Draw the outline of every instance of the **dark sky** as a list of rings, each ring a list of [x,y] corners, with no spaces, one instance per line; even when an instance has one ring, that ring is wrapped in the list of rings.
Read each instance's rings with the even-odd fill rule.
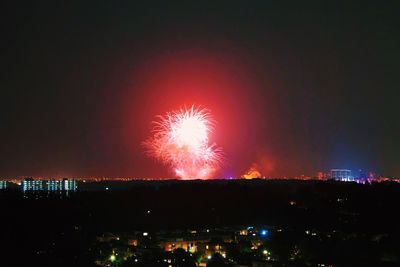
[[[239,176],[255,162],[266,176],[312,174],[332,167],[372,170],[388,175],[400,175],[400,155],[399,90],[400,64],[399,1],[264,1],[149,1],[145,4],[134,1],[78,1],[74,4],[69,1],[35,1],[1,4],[1,35],[0,176],[36,175],[165,177],[170,176],[169,169],[144,156],[141,143],[149,134],[152,119],[157,115],[185,105],[197,104],[210,109],[217,123],[211,139],[225,150],[227,161],[219,176]]]

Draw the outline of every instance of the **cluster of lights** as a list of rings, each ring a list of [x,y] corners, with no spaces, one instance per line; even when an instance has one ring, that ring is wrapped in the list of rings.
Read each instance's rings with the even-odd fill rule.
[[[253,227],[251,226],[241,230],[240,234],[242,235],[242,231],[244,231],[250,236],[255,236],[250,240],[254,241],[258,241],[258,244],[254,243],[251,249],[260,253],[265,260],[271,260],[271,255],[270,251],[262,247],[262,240],[269,235],[269,231],[264,228]],[[209,243],[204,245],[206,250],[203,256],[203,261],[204,263],[213,259],[214,252],[220,255],[225,259],[231,261],[233,260],[228,259],[226,253],[223,248],[221,244],[211,245]],[[178,243],[172,243],[166,242],[164,247],[166,251],[169,251],[173,253],[175,248],[182,248],[190,254],[191,258],[196,251],[197,251],[196,246],[191,243],[193,241],[181,241],[183,242],[178,241]],[[118,255],[114,250],[108,259],[110,265],[120,264],[118,263],[123,257]],[[141,234],[144,238],[150,236],[150,232],[141,232]],[[172,262],[172,260],[168,258],[161,260],[170,265]],[[191,231],[191,233],[197,233],[196,229]],[[205,229],[204,232],[210,232],[210,229]],[[136,262],[140,261],[136,258],[134,258],[135,263]],[[145,210],[146,213],[149,210]],[[119,240],[119,237],[116,238]]]

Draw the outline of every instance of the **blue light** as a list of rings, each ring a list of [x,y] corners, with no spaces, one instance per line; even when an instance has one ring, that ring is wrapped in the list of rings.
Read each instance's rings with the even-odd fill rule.
[[[264,237],[268,235],[269,231],[268,233],[268,230],[261,230],[261,234],[260,232],[261,236],[265,236]]]

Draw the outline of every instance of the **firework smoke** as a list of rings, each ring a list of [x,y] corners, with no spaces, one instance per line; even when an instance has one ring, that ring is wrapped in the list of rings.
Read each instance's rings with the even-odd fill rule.
[[[146,148],[149,155],[157,159],[170,166],[174,171],[177,176],[183,179],[205,179],[210,178],[215,171],[219,168],[222,158],[222,151],[214,144],[209,144],[209,135],[213,129],[213,122],[208,111],[199,107],[192,106],[191,108],[181,108],[180,110],[169,112],[163,116],[158,116],[159,120],[153,122],[154,126],[152,132],[152,136],[143,143]]]
[[[246,173],[241,176],[241,178],[247,179],[262,178],[263,178],[263,176],[258,169],[258,168],[257,164],[253,163],[252,165]]]

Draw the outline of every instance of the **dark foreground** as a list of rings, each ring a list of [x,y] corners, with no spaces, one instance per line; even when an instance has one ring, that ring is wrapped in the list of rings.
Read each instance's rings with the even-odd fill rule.
[[[149,246],[158,247],[155,240],[171,233],[210,229],[228,229],[236,243],[227,244],[216,231],[209,242],[223,243],[227,253],[224,267],[241,263],[246,266],[253,266],[251,255],[267,250],[269,262],[259,255],[253,259],[265,260],[262,266],[317,266],[321,264],[340,266],[400,266],[400,220],[398,214],[400,199],[400,188],[398,184],[386,183],[367,185],[344,183],[305,181],[254,181],[159,182],[101,183],[81,185],[81,191],[67,197],[59,194],[48,195],[24,194],[17,190],[0,191],[2,207],[0,224],[2,249],[0,266],[95,266],[95,262],[105,265],[134,266],[194,266],[177,262],[160,262],[165,254],[146,254],[158,259],[144,261],[140,257]],[[263,238],[258,248],[245,247],[232,233],[246,226],[265,227],[269,234]],[[102,253],[113,246],[130,250],[124,260],[106,262]],[[153,237],[153,243],[147,247],[126,242],[130,236],[140,235],[145,232]],[[123,238],[125,243],[107,240],[99,243],[99,238],[109,234]],[[109,187],[108,192],[102,189]]]

